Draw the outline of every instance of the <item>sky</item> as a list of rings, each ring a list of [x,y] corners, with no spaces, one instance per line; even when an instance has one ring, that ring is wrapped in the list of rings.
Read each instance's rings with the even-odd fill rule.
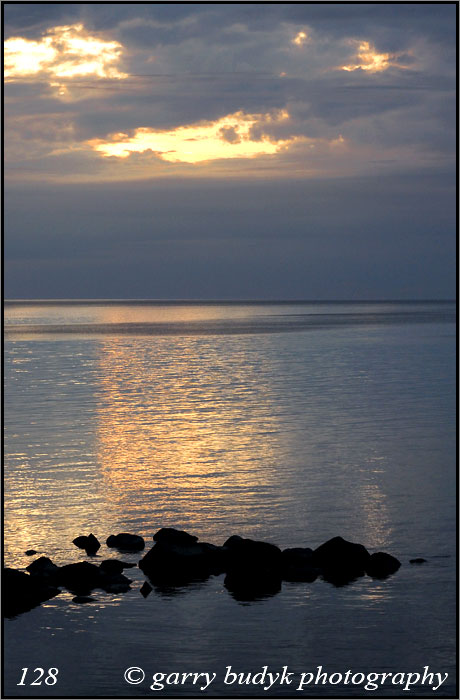
[[[4,176],[4,287],[6,299],[82,298],[151,299],[447,299],[456,296],[456,7],[454,3],[261,4],[3,3],[4,8]]]

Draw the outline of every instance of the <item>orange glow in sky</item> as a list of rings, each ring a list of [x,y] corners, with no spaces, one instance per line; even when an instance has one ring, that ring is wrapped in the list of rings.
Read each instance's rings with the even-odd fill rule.
[[[354,41],[357,47],[356,56],[355,56],[357,63],[341,66],[342,70],[351,72],[360,69],[371,73],[385,71],[392,65],[398,65],[401,69],[401,66],[394,61],[396,55],[386,53],[378,54],[373,46],[367,41]]]
[[[300,46],[304,44],[308,39],[308,38],[307,34],[303,31],[299,31],[297,35],[292,39],[292,43],[297,44],[295,45]]]
[[[149,128],[137,128],[133,136],[122,133],[113,135],[112,140],[92,140],[87,143],[106,157],[113,156],[126,159],[131,153],[140,153],[150,150],[166,161],[175,162],[196,163],[218,159],[239,158],[248,158],[266,154],[275,154],[284,147],[294,142],[295,138],[283,139],[276,139],[267,135],[254,135],[253,129],[261,127],[268,123],[273,124],[283,122],[289,118],[289,114],[284,110],[273,114],[246,114],[240,111],[223,117],[214,122],[206,122],[178,127],[172,130],[156,130]]]
[[[39,42],[19,37],[13,37],[5,41],[4,47],[5,75],[6,80],[13,81],[18,78],[36,76],[41,73],[54,78],[69,78],[85,76],[94,76],[104,78],[126,78],[127,75],[117,70],[116,65],[121,58],[122,48],[121,44],[115,41],[107,41],[88,33],[82,24],[53,27]]]

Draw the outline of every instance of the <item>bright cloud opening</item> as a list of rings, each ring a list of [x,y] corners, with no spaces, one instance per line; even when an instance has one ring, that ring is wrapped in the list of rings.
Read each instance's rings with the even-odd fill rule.
[[[306,43],[308,39],[308,35],[303,31],[299,31],[297,35],[292,39],[292,43],[296,44],[297,46],[301,46]]]
[[[126,159],[131,153],[141,153],[151,150],[163,160],[170,162],[198,163],[211,160],[235,158],[247,158],[276,153],[286,146],[294,142],[297,138],[277,139],[264,133],[264,126],[277,124],[289,119],[289,115],[284,109],[274,114],[246,114],[241,111],[221,118],[216,121],[184,126],[171,130],[155,130],[147,128],[138,128],[132,137],[122,133],[113,135],[112,140],[92,140],[87,143],[105,157],[113,156]],[[255,130],[260,131],[260,136],[255,134]]]
[[[115,41],[108,41],[88,33],[82,24],[52,27],[41,40],[37,41],[16,37],[6,40],[4,46],[4,74],[6,80],[13,81],[18,78],[35,76],[42,74],[52,78],[68,78],[94,76],[102,78],[124,78],[129,77],[118,70],[116,66],[122,55],[122,45]]]
[[[367,41],[361,41],[353,40],[352,42],[356,47],[355,59],[357,62],[352,64],[341,66],[342,70],[350,72],[360,69],[371,73],[385,71],[391,66],[395,66],[403,68],[396,60],[399,54],[381,53],[377,53],[374,47]]]

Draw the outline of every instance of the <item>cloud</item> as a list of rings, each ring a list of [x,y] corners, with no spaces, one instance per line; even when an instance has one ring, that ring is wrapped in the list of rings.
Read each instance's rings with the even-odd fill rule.
[[[171,162],[198,163],[221,159],[252,158],[262,155],[275,154],[295,141],[293,138],[283,140],[270,138],[264,130],[263,125],[290,119],[286,111],[273,114],[249,114],[239,112],[225,116],[215,121],[182,126],[170,131],[165,130],[159,131],[146,128],[138,128],[132,137],[122,133],[113,135],[110,139],[89,141],[89,145],[106,157],[126,158],[132,153],[142,153],[150,150],[164,160]],[[258,127],[261,131],[256,135]]]
[[[361,40],[351,40],[350,43],[357,48],[354,58],[355,62],[347,65],[339,66],[342,70],[350,72],[357,70],[369,71],[369,73],[375,73],[387,70],[391,67],[395,67],[403,70],[405,66],[399,63],[398,58],[402,55],[397,53],[378,53],[375,48],[369,41]]]
[[[367,6],[267,5],[263,13],[251,5],[81,4],[53,6],[4,6],[8,81],[5,88],[7,177],[86,180],[211,175],[218,177],[253,175],[258,177],[333,176],[350,172],[373,173],[385,169],[444,166],[446,157],[454,158],[455,114],[451,106],[455,93],[455,38],[451,28],[452,9],[444,4],[435,11],[427,5],[415,13],[404,6]],[[288,119],[269,118],[282,113],[290,114]]]
[[[43,76],[48,78],[51,82],[55,79],[65,79],[86,76],[125,79],[127,75],[119,71],[116,66],[121,57],[122,47],[118,41],[109,41],[88,32],[82,24],[51,27],[38,41],[20,37],[12,37],[6,40],[4,46],[5,67],[4,72],[7,81]]]

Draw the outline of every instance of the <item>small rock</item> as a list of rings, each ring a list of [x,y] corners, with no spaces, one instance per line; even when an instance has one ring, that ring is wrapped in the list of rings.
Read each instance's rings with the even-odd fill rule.
[[[410,563],[413,564],[422,564],[427,562],[427,560],[423,558],[419,557],[418,558],[414,558],[410,560]]]
[[[130,590],[130,586],[131,580],[126,577],[122,574],[117,574],[104,577],[97,586],[106,592],[113,593],[122,593],[126,592]]]
[[[151,585],[150,585],[146,580],[140,589],[140,592],[144,598],[148,598],[147,597],[151,592],[153,589]]]
[[[84,604],[94,602],[96,599],[89,596],[77,596],[72,599],[72,602],[79,604]]]
[[[105,560],[100,563],[99,567],[105,574],[112,575],[117,574],[121,574],[124,568],[123,562],[117,560],[111,559],[113,560]]]
[[[366,548],[360,544],[347,541],[341,537],[334,537],[314,550],[312,558],[312,564],[323,571],[323,577],[328,581],[337,585],[343,585],[351,581],[360,576],[364,576],[365,567],[370,555]]]
[[[38,576],[50,578],[55,578],[60,568],[55,564],[47,557],[42,556],[35,560],[25,568],[33,576]]]
[[[73,542],[77,547],[84,550],[89,554],[95,554],[101,546],[99,542],[95,536],[91,532],[89,536],[80,536],[74,539]]]
[[[126,551],[139,551],[145,548],[145,540],[140,536],[127,533],[120,533],[116,535],[111,535],[107,538],[106,543],[108,547]]]
[[[37,552],[37,551],[33,549],[29,549],[25,551],[25,555],[28,556],[32,556],[38,553]]]
[[[374,578],[378,578],[380,579],[385,578],[394,573],[400,568],[401,563],[393,556],[383,552],[378,552],[371,555],[367,561],[365,570],[368,575]]]

